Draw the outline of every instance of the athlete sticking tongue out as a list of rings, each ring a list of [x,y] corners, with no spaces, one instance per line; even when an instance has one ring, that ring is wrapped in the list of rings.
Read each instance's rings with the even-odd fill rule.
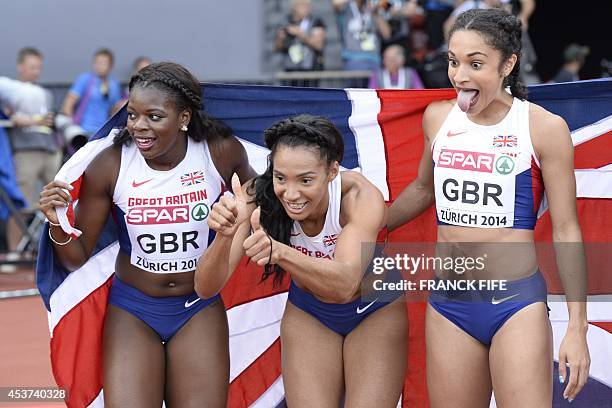
[[[457,103],[462,112],[467,112],[471,105],[475,103],[477,95],[478,95],[478,91],[472,90],[459,90],[457,98]]]

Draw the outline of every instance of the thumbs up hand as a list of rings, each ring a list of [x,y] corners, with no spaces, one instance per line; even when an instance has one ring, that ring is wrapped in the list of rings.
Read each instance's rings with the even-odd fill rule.
[[[259,230],[263,230],[263,228],[260,223],[261,207],[257,207],[253,212],[251,215],[250,220],[252,229],[254,232]]]
[[[279,243],[272,239],[265,230],[261,224],[260,219],[261,208],[257,207],[252,213],[250,221],[253,232],[244,242],[243,246],[245,250],[245,254],[254,262],[261,266],[268,264],[272,264],[276,263],[278,257],[277,250],[279,247]]]
[[[231,180],[232,189],[235,196],[223,195],[217,203],[213,204],[211,211],[208,218],[208,224],[210,228],[220,234],[228,236],[233,236],[240,225],[247,220],[247,202],[246,194],[243,192],[238,175],[235,172]]]

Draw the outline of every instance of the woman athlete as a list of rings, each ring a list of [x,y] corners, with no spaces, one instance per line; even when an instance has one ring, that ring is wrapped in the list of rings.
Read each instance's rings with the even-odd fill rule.
[[[488,407],[493,389],[498,407],[550,407],[552,403],[552,334],[546,306],[546,285],[539,271],[535,255],[533,231],[544,186],[552,220],[554,244],[571,243],[557,253],[557,262],[568,299],[569,325],[559,351],[560,382],[568,381],[563,396],[572,402],[587,380],[590,362],[586,339],[587,323],[585,299],[586,276],[581,233],[577,219],[572,144],[568,128],[563,119],[526,100],[526,90],[519,80],[521,48],[521,20],[497,9],[467,11],[459,16],[450,32],[448,52],[448,76],[457,93],[457,100],[434,102],[426,109],[423,119],[425,145],[417,177],[401,194],[390,209],[389,229],[393,229],[414,218],[435,201],[438,221],[438,245],[441,253],[481,256],[487,253],[486,270],[466,274],[463,278],[506,279],[508,283],[505,291],[483,291],[468,294],[441,290],[431,292],[426,316],[427,376],[431,407],[447,407],[451,398],[453,407]],[[443,276],[438,277],[464,279],[450,271]],[[566,362],[570,368],[569,379],[566,372]]]
[[[271,277],[280,283],[287,271],[291,279],[287,305],[281,322],[282,372],[288,407],[338,407],[343,397],[347,407],[395,407],[401,392],[405,373],[407,328],[405,305],[396,299],[401,293],[370,301],[360,298],[360,288],[365,269],[361,258],[372,259],[373,250],[362,250],[362,242],[374,242],[386,219],[385,203],[379,190],[361,175],[351,171],[339,172],[344,147],[341,135],[332,123],[323,118],[306,115],[300,115],[277,123],[265,131],[265,144],[271,151],[268,168],[265,173],[244,186],[241,192],[237,176],[233,181],[236,197],[222,197],[219,203],[214,205],[209,218],[209,226],[218,233],[208,252],[201,259],[196,272],[196,289],[203,298],[217,293],[229,278],[243,254],[265,268],[263,279]]]
[[[118,226],[120,247],[104,327],[103,352],[103,384],[105,405],[109,407],[143,407],[160,406],[165,399],[167,406],[192,406],[225,407],[229,375],[228,330],[224,304],[216,294],[201,300],[194,292],[194,272],[197,260],[207,247],[210,232],[205,220],[211,206],[221,193],[223,185],[229,185],[231,175],[235,173],[246,179],[255,175],[248,162],[245,150],[227,127],[209,117],[201,111],[201,92],[199,83],[186,69],[177,64],[166,62],[149,65],[134,75],[130,81],[127,126],[114,140],[114,144],[100,153],[86,169],[76,212],[76,226],[84,232],[78,239],[72,239],[59,228],[55,207],[69,204],[68,184],[58,181],[50,182],[41,193],[40,208],[49,220],[55,253],[66,269],[75,270],[85,263],[90,256],[109,214],[113,213]]]

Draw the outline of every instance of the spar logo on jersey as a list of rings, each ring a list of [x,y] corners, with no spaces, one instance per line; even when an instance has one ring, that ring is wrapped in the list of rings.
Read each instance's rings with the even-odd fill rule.
[[[197,203],[191,210],[191,215],[194,221],[204,221],[207,217],[209,213],[209,209],[207,205],[203,203]]]
[[[518,146],[518,142],[517,137],[516,135],[497,135],[493,137],[493,147],[498,148],[514,148]]]
[[[489,173],[493,173],[495,154],[490,153],[474,152],[460,150],[446,149],[442,149],[439,156],[437,166],[445,168],[451,168],[459,170],[465,170]]]
[[[514,160],[510,157],[506,155],[500,155],[495,162],[495,169],[498,173],[502,175],[506,175],[511,174],[514,169],[515,165]]]
[[[188,223],[190,220],[190,213],[188,205],[183,205],[179,206],[168,206],[146,207],[131,207],[125,217],[127,224],[136,225],[167,224]]]
[[[336,244],[338,236],[338,234],[333,234],[331,235],[327,235],[323,237],[323,244],[327,247],[331,246]]]
[[[180,180],[181,182],[181,186],[191,186],[197,184],[204,183],[205,181],[203,171],[199,170],[198,171],[187,173],[181,176]]]

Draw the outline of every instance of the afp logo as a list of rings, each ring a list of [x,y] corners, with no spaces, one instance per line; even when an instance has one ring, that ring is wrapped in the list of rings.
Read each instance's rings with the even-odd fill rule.
[[[209,210],[208,206],[204,203],[197,203],[191,210],[191,216],[193,220],[198,221],[204,221],[207,217],[209,214]]]

